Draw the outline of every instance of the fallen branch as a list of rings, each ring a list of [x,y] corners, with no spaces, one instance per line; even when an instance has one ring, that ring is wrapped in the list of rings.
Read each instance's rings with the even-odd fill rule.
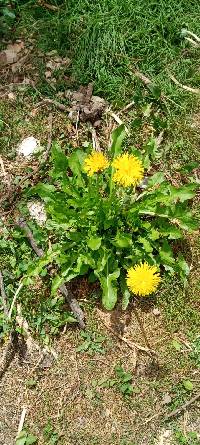
[[[200,390],[198,393],[184,404],[176,409],[170,413],[166,415],[164,420],[166,421],[173,417],[174,417],[179,414],[183,411],[185,410],[192,404],[199,399],[200,399]]]
[[[198,88],[193,88],[180,83],[171,73],[168,73],[170,78],[176,85],[185,90],[195,94],[200,94],[200,89]]]
[[[0,273],[0,286],[1,298],[2,300],[4,313],[7,318],[9,314],[8,304],[7,301],[7,297],[5,291],[3,280],[3,276],[1,270]]]
[[[84,314],[79,305],[77,301],[73,296],[71,292],[67,289],[65,285],[64,284],[59,287],[60,292],[63,294],[71,309],[73,313],[77,319],[80,326],[83,330],[85,327],[84,318]],[[33,235],[26,222],[23,218],[19,218],[18,222],[18,226],[23,230],[24,230],[25,234],[29,241],[33,249],[38,256],[41,257],[44,255],[44,251],[38,247],[33,237]]]
[[[115,336],[125,343],[126,343],[129,348],[133,350],[135,350],[136,349],[146,353],[149,355],[156,355],[156,352],[153,350],[149,348],[146,348],[133,342],[122,336],[118,333],[110,326],[103,320],[102,315],[99,309],[97,309],[97,312],[102,322],[107,329],[111,331],[114,335]]]
[[[26,222],[23,218],[19,218],[18,223],[19,227],[24,230],[25,234],[29,241],[31,245],[31,246],[37,255],[37,256],[42,257],[44,254],[43,250],[39,248],[38,248],[37,244],[34,239],[31,231],[26,223]]]

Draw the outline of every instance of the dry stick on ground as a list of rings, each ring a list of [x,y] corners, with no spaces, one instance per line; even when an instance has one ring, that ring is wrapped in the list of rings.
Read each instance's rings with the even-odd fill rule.
[[[114,335],[115,336],[125,343],[126,343],[129,348],[133,350],[137,350],[136,349],[146,353],[149,355],[156,355],[156,351],[152,350],[153,349],[146,348],[131,341],[117,333],[116,331],[103,320],[101,312],[98,308],[97,311],[97,312],[102,322],[107,329],[111,331]]]
[[[199,399],[200,399],[200,390],[198,393],[184,404],[173,411],[165,416],[164,420],[166,421],[173,417],[177,416],[179,414],[183,411],[185,410],[196,401]]]
[[[123,113],[129,110],[135,105],[135,101],[133,101],[128,104],[122,109],[117,113],[119,114]]]
[[[3,276],[1,270],[0,273],[0,289],[1,295],[3,306],[4,313],[7,318],[9,314],[8,304],[7,301],[7,297],[5,291],[3,280]]]
[[[17,439],[23,428],[24,423],[26,414],[27,412],[27,408],[25,407],[24,406],[21,414],[20,422],[19,423],[18,430],[16,438]]]
[[[10,308],[8,316],[9,320],[11,319],[13,309],[19,293],[20,293],[21,290],[24,284],[23,281],[21,281],[17,289],[17,290],[14,295]]]
[[[66,287],[64,284],[59,287],[60,292],[63,294],[71,309],[77,319],[80,326],[83,330],[85,327],[84,318],[84,314],[79,305],[77,301],[72,294]],[[33,235],[26,222],[23,218],[19,218],[18,222],[18,226],[22,229],[24,230],[25,234],[29,241],[33,249],[38,256],[41,257],[44,255],[44,251],[38,247],[33,237]]]
[[[180,83],[171,73],[168,73],[168,74],[170,78],[176,85],[185,90],[192,93],[196,94],[200,94],[200,89],[198,88],[193,88]]]

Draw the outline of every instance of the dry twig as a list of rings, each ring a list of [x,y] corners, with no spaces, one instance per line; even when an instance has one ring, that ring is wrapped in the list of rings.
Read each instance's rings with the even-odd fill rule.
[[[24,423],[26,414],[27,412],[27,408],[25,407],[24,406],[21,414],[20,422],[19,423],[18,430],[16,438],[17,439],[23,428]]]
[[[193,88],[180,83],[171,73],[168,73],[170,78],[176,85],[185,90],[192,93],[196,94],[200,94],[200,89],[198,88]]]
[[[17,290],[14,295],[10,308],[8,316],[9,319],[11,319],[13,309],[19,293],[20,293],[20,291],[22,288],[24,284],[22,280],[17,289]]]
[[[135,102],[136,101],[133,101],[131,102],[124,107],[124,108],[119,111],[119,114],[123,113],[129,110],[134,106]]]
[[[92,137],[93,149],[96,151],[101,152],[101,149],[99,141],[97,135],[95,128],[91,126],[90,129]]]
[[[181,406],[176,409],[170,413],[166,415],[164,420],[166,421],[173,417],[177,416],[179,414],[183,411],[184,411],[196,401],[199,399],[200,399],[200,390],[195,396],[190,399],[185,403]]]
[[[60,292],[63,294],[71,309],[77,319],[80,326],[83,330],[85,327],[84,318],[84,314],[79,305],[77,301],[72,294],[66,287],[64,284],[59,287]],[[41,257],[44,255],[44,251],[38,247],[33,237],[33,235],[26,222],[23,218],[19,218],[18,222],[18,226],[23,230],[24,230],[25,234],[29,241],[33,249],[38,256]]]

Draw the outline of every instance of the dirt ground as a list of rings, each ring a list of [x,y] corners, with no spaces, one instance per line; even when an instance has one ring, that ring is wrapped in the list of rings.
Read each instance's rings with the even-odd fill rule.
[[[27,408],[25,424],[29,431],[38,437],[38,445],[56,443],[65,445],[86,444],[134,444],[138,445],[149,444],[173,444],[174,418],[170,423],[164,421],[167,413],[172,410],[173,401],[177,398],[175,386],[188,372],[185,366],[188,353],[184,343],[182,353],[172,355],[171,348],[172,337],[167,330],[163,329],[164,321],[161,313],[155,316],[151,307],[147,313],[141,309],[128,315],[116,310],[111,315],[101,310],[95,310],[89,320],[89,329],[105,335],[105,354],[96,353],[91,355],[86,352],[76,352],[76,347],[82,342],[78,329],[70,327],[55,340],[51,348],[55,357],[50,354],[41,362],[39,352],[35,350],[21,358],[17,355],[2,378],[0,389],[1,404],[0,421],[0,444],[5,445],[13,445],[23,407]],[[130,397],[124,397],[117,387],[104,388],[101,384],[102,379],[114,378],[114,369],[117,364],[121,364],[125,370],[131,372],[134,391]],[[200,436],[200,426],[198,416],[199,403],[197,401],[189,410],[180,414],[176,420],[176,426],[185,431],[195,431]],[[148,349],[141,327],[148,333],[148,345],[156,351],[156,356],[142,351],[137,348],[132,349],[116,336],[122,335],[130,341]],[[190,371],[190,380],[199,381],[199,371]],[[50,437],[44,432],[50,423]],[[53,442],[53,437],[57,437],[57,442]],[[115,335],[109,330],[114,329]],[[34,382],[30,386],[31,378]],[[166,399],[170,394],[170,400]]]

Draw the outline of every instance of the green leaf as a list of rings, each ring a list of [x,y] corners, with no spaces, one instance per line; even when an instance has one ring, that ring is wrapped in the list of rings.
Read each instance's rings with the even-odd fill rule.
[[[56,189],[54,185],[47,184],[42,183],[38,183],[38,184],[27,191],[27,195],[34,195],[36,194],[40,196],[44,201],[49,202],[54,201]]]
[[[113,243],[116,247],[125,248],[129,248],[132,244],[132,235],[130,234],[126,234],[118,232],[113,242]]]
[[[158,151],[158,147],[157,140],[153,137],[152,136],[146,144],[145,144],[144,148],[146,155],[147,155],[153,159],[151,160],[154,160],[160,156],[160,153]]]
[[[51,173],[52,177],[57,178],[60,176],[67,175],[68,160],[67,158],[60,147],[59,144],[55,143],[54,142],[52,149],[52,158],[54,167]]]
[[[151,92],[154,97],[154,98],[158,100],[161,96],[161,89],[156,85],[152,83],[149,83],[147,87],[148,87],[148,88]]]
[[[17,435],[16,441],[16,445],[24,445],[26,444],[27,432],[23,430],[23,432],[22,430],[18,436]]]
[[[81,344],[81,345],[76,348],[76,352],[83,352],[88,350],[91,344],[91,340],[86,340],[86,341]]]
[[[182,383],[184,387],[187,391],[192,391],[194,387],[193,388],[193,383],[189,380],[184,380]]]
[[[87,242],[88,247],[93,250],[98,250],[100,247],[101,246],[101,242],[102,238],[98,237],[91,237]]]
[[[131,295],[128,288],[126,283],[126,279],[124,275],[121,275],[120,278],[120,284],[122,295],[122,310],[126,310],[130,301]]]
[[[51,295],[55,295],[59,287],[63,284],[65,280],[65,276],[61,275],[57,275],[53,278],[52,282],[51,291]]]
[[[165,181],[165,177],[163,172],[158,172],[153,175],[153,176],[149,178],[148,183],[148,188],[151,187],[156,186],[154,185],[160,184]]]
[[[2,12],[5,17],[7,17],[11,19],[15,19],[16,16],[14,12],[13,13],[10,9],[6,8],[3,8]]]
[[[117,285],[116,281],[120,274],[120,269],[116,269],[113,273],[107,275],[107,277],[101,276],[99,278],[103,292],[102,299],[103,306],[108,310],[112,310],[114,307],[117,301]]]
[[[181,166],[180,172],[183,173],[190,173],[195,169],[199,167],[199,162],[194,161],[192,162],[191,162],[187,164],[182,167]]]
[[[172,342],[172,346],[179,352],[181,351],[182,346],[178,341],[174,339]]]
[[[157,241],[155,240],[159,239],[160,235],[159,231],[153,228],[151,228],[149,235],[148,234],[149,238],[153,241]]]
[[[153,249],[149,241],[145,238],[140,236],[139,238],[138,236],[138,242],[142,244],[144,248],[144,250],[148,253],[152,253],[153,251]]]
[[[190,272],[190,269],[187,263],[182,255],[180,254],[178,257],[178,259],[176,263],[179,270],[180,275],[184,282],[186,281],[186,279],[188,276]]]
[[[162,242],[164,243],[163,244],[159,251],[159,255],[161,262],[161,264],[163,264],[166,270],[174,270],[173,269],[174,264],[175,266],[175,260],[173,254],[173,252],[170,246],[166,240]],[[170,266],[172,266],[172,269],[171,268]]]
[[[48,252],[42,257],[33,264],[31,264],[28,268],[27,273],[29,277],[36,276],[38,276],[42,271],[44,267],[53,262],[53,261],[58,254],[58,252],[55,252],[51,251],[49,252]]]
[[[167,221],[160,220],[158,221],[159,225],[159,231],[163,237],[164,235],[170,239],[179,239],[183,237],[182,231],[177,227],[175,225],[171,224]]]
[[[25,381],[27,382],[25,382],[27,387],[31,387],[31,388],[36,386],[37,384],[37,380],[36,380],[32,378],[29,379]]]
[[[26,441],[26,445],[31,445],[37,443],[38,439],[36,436],[32,435],[28,435]]]
[[[124,139],[126,135],[125,126],[123,123],[122,125],[121,125],[113,131],[112,136],[112,143],[110,151],[113,158],[113,159],[121,153],[121,146]]]
[[[71,170],[75,176],[80,176],[83,170],[83,166],[85,157],[87,156],[85,152],[79,149],[73,152],[68,160],[68,164]]]
[[[197,184],[189,184],[182,187],[178,188],[171,186],[170,191],[170,193],[172,197],[174,200],[178,200],[181,202],[183,202],[193,198],[195,195],[195,191],[197,187]]]

